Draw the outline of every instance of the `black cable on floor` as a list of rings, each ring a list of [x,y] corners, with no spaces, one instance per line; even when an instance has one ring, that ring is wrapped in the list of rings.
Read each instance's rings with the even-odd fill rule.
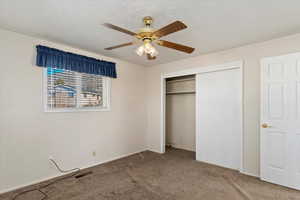
[[[24,191],[19,193],[12,198],[12,200],[16,200],[19,197],[30,192],[32,192],[36,191],[42,194],[43,196],[44,197],[40,200],[44,200],[48,198],[48,196],[45,191],[44,193],[42,190],[54,184],[66,179],[71,178],[75,176],[79,173],[81,169],[80,168],[76,168],[68,170],[62,170],[56,162],[52,159],[50,159],[50,160],[61,173],[67,173],[74,172],[71,175],[56,179],[56,180],[42,186],[40,186],[36,188],[27,190]]]

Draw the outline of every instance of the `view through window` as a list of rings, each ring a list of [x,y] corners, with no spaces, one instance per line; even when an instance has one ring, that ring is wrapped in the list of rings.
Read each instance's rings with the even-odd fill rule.
[[[46,89],[47,96],[46,109],[51,111],[52,110],[61,110],[66,109],[70,110],[83,109],[102,109],[108,107],[107,91],[108,92],[107,84],[108,78],[100,75],[81,73],[63,69],[47,68],[46,79],[47,86]]]

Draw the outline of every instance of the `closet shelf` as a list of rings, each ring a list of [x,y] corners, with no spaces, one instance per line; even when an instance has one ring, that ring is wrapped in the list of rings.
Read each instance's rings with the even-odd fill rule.
[[[168,79],[167,84],[169,83],[180,82],[191,81],[195,81],[195,78],[187,78],[183,79],[173,80],[169,80]]]
[[[167,92],[166,95],[170,95],[183,94],[194,94],[197,92],[193,91],[178,91],[174,92]]]

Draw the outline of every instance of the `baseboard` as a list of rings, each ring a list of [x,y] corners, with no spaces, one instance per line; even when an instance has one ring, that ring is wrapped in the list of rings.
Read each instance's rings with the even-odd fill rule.
[[[121,155],[117,156],[114,157],[97,163],[83,167],[81,167],[81,169],[85,169],[110,162],[116,160],[126,157],[142,152],[147,151],[147,150],[150,151],[157,153],[162,154],[162,152],[152,149],[146,149],[145,147],[145,149],[134,152]],[[5,193],[10,192],[26,187],[33,185],[38,184],[42,182],[47,181],[51,179],[60,177],[68,174],[57,174],[59,175],[52,176],[27,183],[28,184],[23,184],[18,186],[3,190],[0,191],[0,195]],[[246,175],[258,178],[260,178],[259,175],[256,175],[248,172],[242,171],[240,171],[240,173]]]
[[[0,191],[0,195],[5,193],[10,192],[26,187],[37,184],[56,178],[67,175],[68,173],[64,174],[60,174],[52,176],[51,176],[37,180],[30,182],[26,184],[18,185],[18,186],[6,189]],[[117,156],[114,157],[97,163],[90,165],[82,167],[80,167],[81,170],[97,166],[98,165],[104,164],[112,161],[116,160],[133,155],[139,153],[146,151],[147,151],[147,149],[143,149],[135,152],[125,154]]]
[[[257,178],[260,178],[260,176],[255,174],[243,171],[240,171],[240,173],[245,175],[250,176]]]
[[[172,148],[179,149],[187,151],[195,152],[195,150],[194,149],[190,149],[183,147],[179,145],[173,144],[171,144],[171,146]]]
[[[152,149],[146,149],[149,151],[160,154],[163,154],[163,152]]]

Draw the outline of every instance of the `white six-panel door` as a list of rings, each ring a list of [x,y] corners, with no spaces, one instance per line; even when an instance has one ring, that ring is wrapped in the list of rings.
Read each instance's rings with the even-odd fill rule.
[[[269,182],[297,189],[300,189],[300,54],[292,54],[290,55],[280,56],[278,57],[266,58],[261,61],[262,70],[261,81],[261,133],[261,179]]]

